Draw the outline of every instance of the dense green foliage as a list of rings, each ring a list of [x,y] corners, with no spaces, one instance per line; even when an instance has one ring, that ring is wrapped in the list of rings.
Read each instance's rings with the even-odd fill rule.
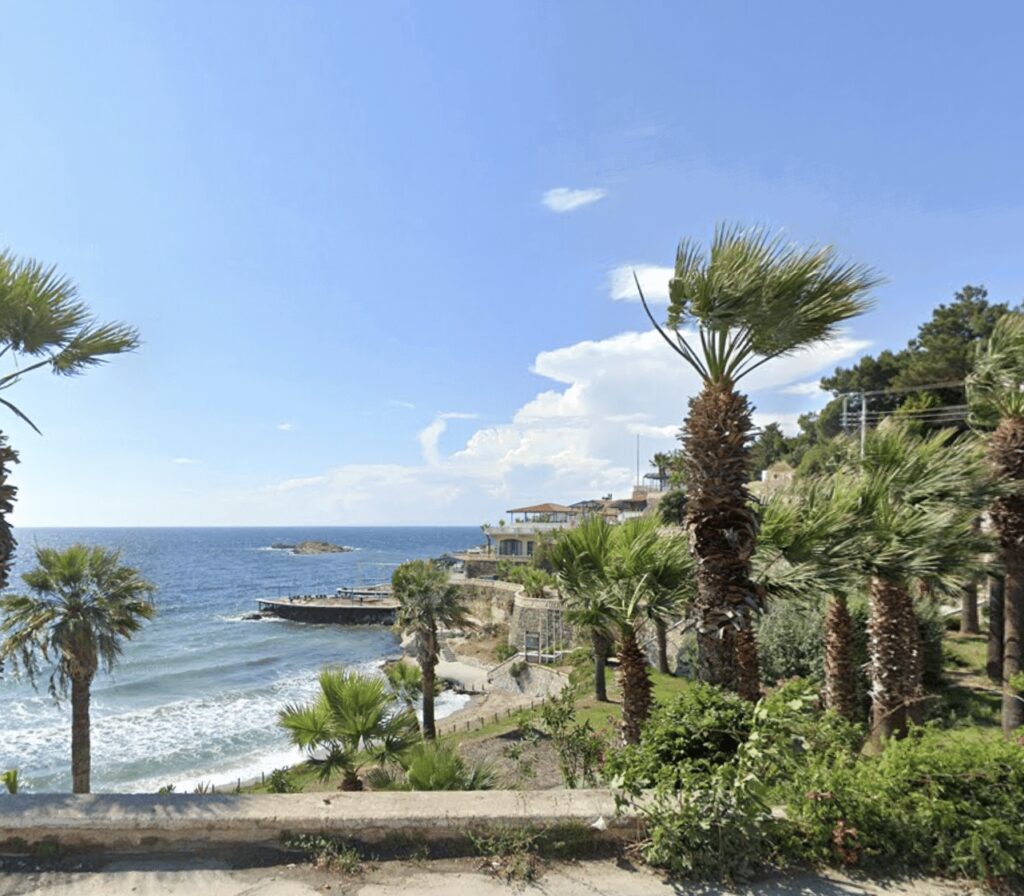
[[[605,772],[624,791],[635,794],[656,784],[678,789],[691,780],[693,774],[705,773],[732,759],[739,747],[749,735],[752,721],[752,705],[736,695],[702,683],[696,683],[672,701],[655,709],[643,730],[639,744],[626,746],[608,756]]]
[[[758,629],[758,647],[764,684],[772,685],[781,680],[798,676],[819,681],[823,675],[824,657],[823,619],[821,608],[780,600],[773,605],[761,620]],[[915,603],[918,632],[922,650],[924,684],[932,688],[941,684],[943,672],[943,638],[945,623],[932,601],[920,600]],[[867,625],[868,621],[868,604],[858,599],[850,607],[853,629],[855,667],[863,671],[868,661]],[[858,675],[857,690],[866,697],[868,683],[866,675],[861,671]]]
[[[807,606],[791,601],[780,601],[775,603],[761,619],[757,631],[758,652],[763,682],[770,685],[781,680],[797,676],[818,680],[822,680],[824,673],[824,622],[820,607]]]
[[[794,857],[809,862],[843,863],[869,869],[892,869],[967,876],[982,880],[1020,878],[1024,871],[1024,748],[998,739],[965,742],[936,731],[925,731],[889,745],[881,756],[858,759],[852,755],[829,765],[817,759],[806,764],[785,788]]]
[[[872,871],[894,871],[969,877],[1008,888],[1021,884],[1024,875],[1024,747],[998,740],[956,738],[934,728],[914,729],[907,739],[890,743],[880,757],[861,754],[864,730],[820,709],[812,686],[794,679],[765,698],[751,711],[747,736],[717,763],[680,762],[673,775],[661,774],[654,790],[636,805],[647,821],[648,839],[643,846],[648,860],[684,877],[711,880],[738,880],[772,867],[828,865]],[[644,745],[621,752],[635,761]],[[662,727],[665,718],[655,714],[649,728]]]

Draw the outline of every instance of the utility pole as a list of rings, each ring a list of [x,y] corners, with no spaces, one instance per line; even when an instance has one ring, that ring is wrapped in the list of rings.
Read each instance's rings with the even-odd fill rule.
[[[848,413],[849,395],[845,393],[843,396],[841,420],[842,429],[844,434],[848,434]]]
[[[860,433],[860,456],[863,458],[865,451],[867,423],[867,393],[862,391],[861,396]]]

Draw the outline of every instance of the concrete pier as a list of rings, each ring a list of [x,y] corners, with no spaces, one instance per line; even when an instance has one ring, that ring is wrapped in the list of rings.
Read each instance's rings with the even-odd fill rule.
[[[390,589],[377,586],[373,588],[345,589],[334,595],[324,594],[294,595],[282,598],[257,600],[259,611],[293,621],[320,624],[357,625],[391,625],[395,622],[399,602],[390,596]]]

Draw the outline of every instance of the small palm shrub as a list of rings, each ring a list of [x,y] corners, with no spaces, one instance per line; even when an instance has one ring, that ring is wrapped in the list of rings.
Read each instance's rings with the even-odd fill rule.
[[[407,709],[395,712],[392,705],[392,696],[383,679],[334,669],[324,669],[319,676],[320,694],[309,704],[289,704],[279,714],[279,723],[288,733],[293,743],[307,751],[309,764],[316,768],[320,780],[325,783],[337,774],[341,775],[341,790],[361,790],[362,784],[359,773],[365,766],[393,761],[412,744],[417,729],[415,716]]]
[[[21,786],[20,776],[18,769],[11,769],[6,771],[0,776],[0,780],[9,794],[14,795],[18,793]]]
[[[491,768],[484,764],[471,765],[458,755],[455,747],[442,742],[426,741],[409,748],[398,759],[398,768],[379,768],[372,770],[367,779],[373,790],[483,790],[492,789],[494,785],[494,774]]]

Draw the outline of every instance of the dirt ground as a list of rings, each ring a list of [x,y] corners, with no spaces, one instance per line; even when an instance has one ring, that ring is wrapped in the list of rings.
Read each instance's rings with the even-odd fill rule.
[[[883,896],[953,896],[973,891],[960,885],[926,880],[871,882],[818,874],[769,878],[734,889],[678,884],[649,869],[611,860],[543,865],[536,868],[537,878],[531,882],[507,881],[475,859],[383,862],[348,874],[315,869],[307,864],[236,868],[227,863],[186,857],[151,857],[121,858],[88,870],[44,870],[4,871],[0,864],[0,896],[256,896],[308,896],[328,894],[347,896],[392,896],[405,893],[414,896],[508,896],[516,893],[549,896],[740,896]]]
[[[556,752],[546,735],[536,740],[524,739],[519,730],[460,744],[459,753],[470,762],[487,764],[496,774],[495,788],[502,789],[542,790],[562,787],[563,783]]]

